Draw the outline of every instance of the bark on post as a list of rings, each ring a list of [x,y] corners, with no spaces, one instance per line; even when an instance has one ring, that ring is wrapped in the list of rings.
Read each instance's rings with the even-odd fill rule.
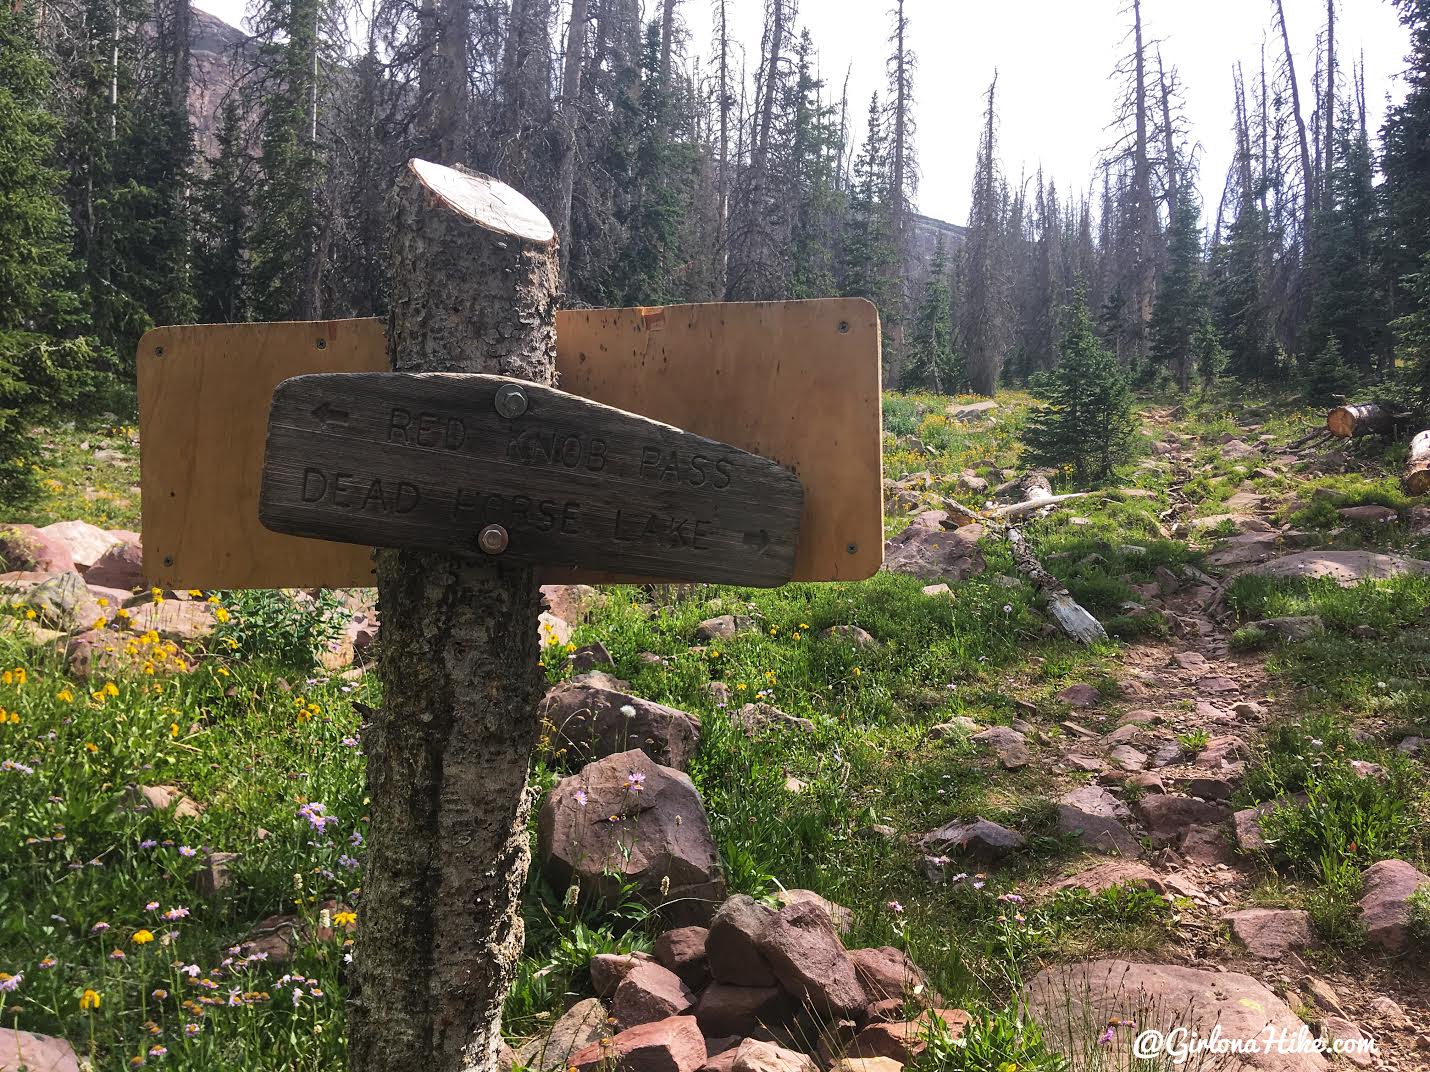
[[[355,992],[350,1005],[350,1067],[357,1072],[447,1072],[494,1069],[501,1008],[524,937],[517,907],[528,863],[528,764],[536,733],[539,589],[533,570],[438,553],[378,550],[377,572],[382,628],[380,672],[385,700],[363,732],[371,820],[354,964]],[[387,341],[392,370],[502,374],[547,384],[554,380],[557,244],[550,223],[530,201],[494,180],[414,159],[399,176],[393,198],[392,295]]]
[[[1406,465],[1402,479],[1402,488],[1408,495],[1421,496],[1430,493],[1430,428],[1417,433],[1411,441]]]

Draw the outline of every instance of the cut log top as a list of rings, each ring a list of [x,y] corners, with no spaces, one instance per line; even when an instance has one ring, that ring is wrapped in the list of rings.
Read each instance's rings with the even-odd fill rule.
[[[1409,495],[1418,496],[1430,494],[1430,428],[1418,433],[1412,440],[1402,481],[1403,490]]]
[[[550,244],[556,239],[554,229],[542,211],[526,197],[509,186],[483,174],[457,169],[414,158],[407,165],[423,186],[455,212],[485,229],[533,243]]]

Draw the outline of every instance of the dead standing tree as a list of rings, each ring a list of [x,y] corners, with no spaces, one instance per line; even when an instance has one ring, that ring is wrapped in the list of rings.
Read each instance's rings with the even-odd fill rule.
[[[356,1072],[459,1072],[495,1069],[501,1008],[524,937],[517,907],[528,864],[528,762],[537,735],[539,586],[533,569],[443,553],[380,549],[376,559],[383,636],[380,669],[385,701],[363,730],[371,826],[354,966],[356,991],[351,1003],[350,1066]],[[549,221],[526,198],[492,179],[413,160],[404,169],[395,187],[389,353],[392,371],[502,374],[543,384],[554,381],[557,244]]]

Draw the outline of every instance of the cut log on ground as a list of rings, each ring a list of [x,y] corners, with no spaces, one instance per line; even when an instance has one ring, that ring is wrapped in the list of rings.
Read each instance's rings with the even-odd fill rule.
[[[1327,429],[1334,435],[1341,438],[1349,438],[1372,434],[1388,434],[1394,429],[1394,415],[1389,408],[1378,403],[1364,403],[1340,406],[1331,410],[1327,417]]]
[[[1402,479],[1402,488],[1408,494],[1414,496],[1423,496],[1430,492],[1430,429],[1420,431],[1412,440],[1406,465]]]
[[[536,706],[542,694],[537,625],[541,596],[533,569],[438,552],[381,549],[376,556],[383,639],[379,668],[385,698],[362,731],[371,819],[349,1013],[349,1067],[356,1072],[462,1072],[495,1069],[502,1007],[522,946],[520,900],[529,860],[529,761],[537,736]],[[388,341],[392,371],[499,374],[550,385],[555,373],[554,314],[558,275],[557,242],[549,221],[523,195],[486,177],[415,160],[402,169],[393,197],[392,288]]]

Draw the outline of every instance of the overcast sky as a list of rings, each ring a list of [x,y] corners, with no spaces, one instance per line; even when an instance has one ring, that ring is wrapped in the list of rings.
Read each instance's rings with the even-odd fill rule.
[[[997,69],[1002,160],[1011,181],[1040,167],[1062,190],[1087,188],[1099,151],[1111,140],[1107,128],[1120,93],[1111,72],[1126,49],[1130,18],[1122,13],[1123,0],[905,0],[918,64],[915,80],[920,212],[954,222],[965,222],[982,108],[982,94]],[[1161,43],[1164,62],[1179,69],[1191,132],[1201,145],[1201,188],[1213,212],[1232,153],[1232,66],[1240,59],[1252,78],[1264,40],[1269,62],[1279,57],[1280,39],[1271,37],[1272,0],[1143,0],[1144,35]],[[811,31],[830,92],[836,98],[848,70],[852,116],[861,128],[870,92],[884,87],[890,0],[799,0],[799,24]],[[1378,129],[1388,100],[1404,97],[1400,73],[1409,42],[1389,0],[1338,0],[1337,45],[1344,79],[1354,56],[1364,53],[1370,126]],[[1325,0],[1284,0],[1305,110],[1309,112],[1317,37],[1325,23]],[[751,66],[757,63],[765,0],[730,0],[733,25]],[[679,0],[692,54],[708,55],[713,0]],[[200,0],[200,6],[237,25],[245,0]],[[643,0],[652,13],[660,4]]]

